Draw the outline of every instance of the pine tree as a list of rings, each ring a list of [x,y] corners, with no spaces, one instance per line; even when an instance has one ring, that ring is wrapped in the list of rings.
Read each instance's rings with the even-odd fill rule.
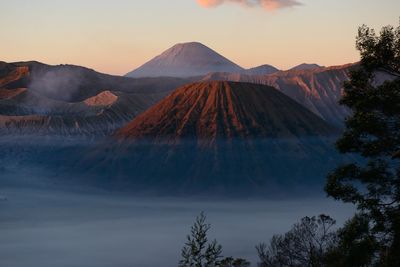
[[[336,266],[366,266],[370,265],[389,266],[400,266],[400,136],[400,26],[396,28],[389,26],[384,27],[378,35],[371,29],[365,25],[359,28],[357,40],[357,47],[361,55],[361,63],[350,75],[350,81],[345,84],[343,97],[340,103],[351,109],[352,114],[346,121],[346,128],[342,136],[337,143],[338,150],[342,153],[348,153],[358,156],[359,160],[339,167],[329,175],[325,189],[329,196],[347,203],[354,203],[357,208],[357,215],[340,230],[340,246],[331,254],[336,255],[336,260],[341,258],[341,264]]]
[[[195,223],[191,228],[191,233],[187,237],[187,241],[181,253],[182,258],[179,264],[180,267],[214,267],[219,266],[222,251],[222,247],[218,244],[216,240],[208,242],[207,234],[210,229],[211,225],[206,223],[206,217],[203,212],[196,219]]]

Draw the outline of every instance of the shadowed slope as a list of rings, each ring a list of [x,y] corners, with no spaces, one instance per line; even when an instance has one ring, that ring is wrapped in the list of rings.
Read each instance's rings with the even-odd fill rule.
[[[18,88],[16,89],[0,89],[0,100],[7,99],[11,99],[26,91],[26,88]]]

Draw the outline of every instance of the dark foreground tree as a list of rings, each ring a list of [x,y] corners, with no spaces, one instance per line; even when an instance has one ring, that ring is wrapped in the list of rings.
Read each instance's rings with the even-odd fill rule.
[[[224,259],[220,262],[220,267],[248,267],[250,266],[250,262],[247,261],[247,260],[239,258],[237,259],[232,258],[234,257],[228,257]]]
[[[261,244],[256,247],[260,260],[259,267],[314,267],[325,266],[325,254],[332,249],[336,243],[336,234],[333,228],[335,221],[327,215],[321,215],[317,217],[304,217],[299,223],[295,224],[290,231],[283,235],[276,235],[272,237],[269,245]]]
[[[222,247],[215,240],[209,243],[207,237],[207,233],[210,229],[211,225],[206,223],[206,217],[203,212],[196,219],[195,223],[191,228],[191,234],[187,236],[187,241],[181,253],[182,258],[179,264],[180,267],[213,267],[219,265],[219,261],[221,257],[222,251]]]
[[[329,177],[325,189],[329,196],[347,203],[354,203],[357,208],[357,215],[339,231],[340,245],[331,255],[335,262],[334,266],[400,266],[400,116],[400,26],[396,28],[390,26],[384,27],[378,36],[372,29],[362,25],[359,30],[357,41],[357,47],[361,55],[361,62],[359,67],[351,73],[349,82],[345,83],[344,94],[341,103],[352,110],[352,115],[346,121],[346,128],[344,133],[337,143],[338,150],[342,153],[358,154],[363,159],[337,168]]]
[[[371,266],[372,264],[370,255],[374,254],[377,247],[376,240],[370,229],[370,221],[363,216],[356,215],[344,225],[345,226],[338,231],[338,241],[337,245],[326,253],[325,257],[326,266],[330,267]]]
[[[210,229],[211,225],[206,222],[206,215],[202,212],[196,219],[194,224],[191,228],[191,233],[187,237],[187,241],[181,253],[181,259],[179,263],[179,267],[214,267],[218,266],[223,267],[246,267],[250,266],[250,263],[243,259],[235,259],[231,257],[222,260],[222,246],[218,244],[216,240],[209,242],[207,236],[207,234]]]

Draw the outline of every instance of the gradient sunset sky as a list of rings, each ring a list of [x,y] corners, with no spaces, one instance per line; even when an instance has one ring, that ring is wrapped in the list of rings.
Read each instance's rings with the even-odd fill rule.
[[[177,43],[193,41],[201,42],[242,66],[247,68],[263,64],[271,64],[283,70],[304,62],[325,65],[336,65],[358,61],[358,54],[354,47],[355,38],[358,26],[365,24],[378,29],[385,25],[398,25],[400,13],[400,0],[142,0],[20,0],[0,1],[0,60],[9,62],[18,61],[35,60],[50,64],[72,64],[86,66],[102,72],[114,74],[125,74]]]

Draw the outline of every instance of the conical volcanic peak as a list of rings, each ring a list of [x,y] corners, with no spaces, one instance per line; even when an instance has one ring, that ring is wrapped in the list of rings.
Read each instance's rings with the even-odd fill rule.
[[[127,74],[128,77],[160,77],[164,76],[177,77],[187,77],[204,75],[210,72],[242,72],[244,69],[201,43],[195,42],[186,43],[178,44],[169,49],[137,69]]]
[[[136,118],[115,135],[120,139],[154,139],[158,141],[176,141],[184,138],[202,140],[210,140],[242,138],[287,138],[304,136],[329,135],[335,131],[331,126],[314,114],[306,109],[296,102],[273,88],[268,86],[245,83],[227,82],[201,82],[179,88],[163,100]]]

